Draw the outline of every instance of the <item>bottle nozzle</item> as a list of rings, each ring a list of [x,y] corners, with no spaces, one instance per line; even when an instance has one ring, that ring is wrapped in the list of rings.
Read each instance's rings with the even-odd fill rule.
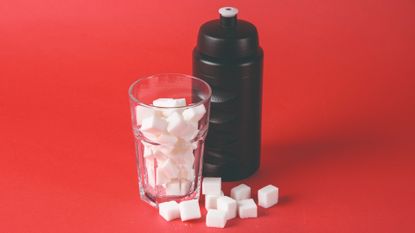
[[[219,10],[221,25],[225,27],[232,27],[236,24],[238,9],[234,7],[223,7],[219,9]]]

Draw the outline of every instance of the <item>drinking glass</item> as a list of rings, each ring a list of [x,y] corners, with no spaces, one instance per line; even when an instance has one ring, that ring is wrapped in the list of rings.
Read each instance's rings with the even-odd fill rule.
[[[154,75],[137,80],[129,87],[129,92],[132,126],[135,142],[139,189],[141,199],[155,207],[160,203],[172,200],[179,201],[193,199],[198,199],[200,195],[201,179],[202,174],[204,142],[208,129],[210,107],[211,89],[207,83],[197,78],[183,74],[168,73]]]

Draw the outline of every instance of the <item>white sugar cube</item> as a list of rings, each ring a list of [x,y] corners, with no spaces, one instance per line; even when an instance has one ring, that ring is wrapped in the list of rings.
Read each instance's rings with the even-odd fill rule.
[[[192,149],[194,150],[198,148],[198,142],[193,142],[192,145]]]
[[[153,135],[154,136],[156,136],[162,132],[164,132],[165,131],[167,126],[167,122],[165,121],[160,117],[155,116],[151,116],[142,120],[142,124],[140,130]]]
[[[207,214],[206,217],[206,225],[207,227],[224,228],[226,224],[227,220],[225,211],[219,210],[210,209]]]
[[[180,181],[176,180],[175,180],[166,184],[166,195],[173,196],[177,196],[181,195],[181,186]]]
[[[181,155],[180,153],[181,160],[180,158],[181,163],[187,167],[193,167],[195,159],[193,152],[193,150],[188,150],[184,151]]]
[[[160,98],[153,101],[153,106],[160,107],[182,107],[186,106],[186,102],[185,98],[180,98],[176,99],[172,98]]]
[[[185,140],[187,141],[191,141],[193,139],[197,136],[199,132],[198,128],[198,124],[193,122],[189,122],[185,125],[187,126],[181,132],[179,136]]]
[[[151,187],[155,187],[155,178],[154,167],[148,166],[147,168],[146,166],[147,176],[147,182]]]
[[[189,193],[190,191],[191,186],[191,182],[186,180],[182,180],[180,183],[181,190],[180,193],[181,195],[185,195]]]
[[[155,177],[154,160],[155,159],[151,159],[147,158],[145,160],[145,168],[147,176],[147,182],[151,187],[155,187],[156,182]]]
[[[179,204],[175,201],[171,201],[167,202],[161,203],[158,205],[159,211],[159,215],[163,217],[166,221],[170,221],[172,220],[180,217]]]
[[[156,170],[156,185],[163,185],[169,182],[170,180],[163,172],[163,171],[159,166]]]
[[[188,201],[183,201],[179,204],[180,216],[182,221],[186,221],[188,220],[201,218],[201,214],[199,205],[198,200],[186,200]]]
[[[227,220],[231,219],[236,217],[237,213],[237,202],[233,199],[227,196],[222,196],[217,198],[217,208],[218,210],[222,210],[226,212],[226,216]]]
[[[188,108],[183,111],[183,116],[186,121],[198,122],[204,115],[206,113],[206,109],[204,105],[202,104],[199,105],[195,107],[192,107]]]
[[[145,138],[149,140],[150,141],[155,142],[160,133],[155,131],[151,132],[141,131],[141,132],[144,137]]]
[[[136,115],[135,116],[137,125],[141,125],[143,119],[153,116],[156,114],[156,111],[148,107],[146,107],[138,105],[138,106],[135,107],[135,111]]]
[[[177,137],[167,134],[162,133],[156,140],[156,142],[161,144],[161,146],[168,145],[174,145],[178,141]]]
[[[158,168],[167,178],[171,179],[178,178],[179,172],[179,170],[176,164],[171,159],[167,159],[163,162],[162,162]]]
[[[175,145],[173,144],[162,144],[164,145],[159,145],[155,147],[153,147],[153,151],[157,151],[161,152],[161,153],[166,155],[172,153],[172,152],[175,148]]]
[[[268,185],[258,190],[258,205],[265,208],[268,208],[278,203],[278,192],[279,192],[278,188],[272,185]]]
[[[205,177],[203,178],[202,187],[202,194],[215,195],[220,195],[221,191],[221,178],[219,177]]]
[[[151,146],[146,143],[143,143],[143,148],[144,146],[143,150],[144,148],[143,154],[144,158],[145,158],[149,157],[153,155],[153,152]]]
[[[238,206],[238,214],[240,218],[256,218],[257,216],[257,206],[253,199],[244,199],[246,200],[241,200],[237,202]]]
[[[180,114],[176,112],[172,113],[171,113],[169,117],[165,120],[168,122],[167,131],[171,134],[176,135],[174,136],[179,136],[183,134],[185,130],[187,130],[188,127],[186,123]]]
[[[230,195],[233,199],[237,200],[241,200],[248,199],[251,197],[251,188],[248,186],[244,184],[241,184],[231,189]]]
[[[176,107],[182,107],[186,106],[186,99],[184,98],[179,98],[175,99],[176,103]]]
[[[170,98],[160,98],[153,101],[153,105],[157,107],[168,108],[159,110],[163,113],[161,114],[166,117],[176,112],[181,114],[182,110],[177,109],[173,109],[174,108],[178,107],[182,107],[186,106],[186,100],[183,98],[176,99]],[[168,109],[169,108],[171,108],[173,108],[172,109]]]
[[[217,207],[217,200],[220,196],[224,196],[224,194],[222,190],[221,193],[218,197],[218,195],[205,195],[205,208],[208,209],[216,209]]]
[[[184,166],[180,166],[179,178],[184,179],[189,181],[193,181],[194,180],[195,172],[194,174],[194,170],[195,169]]]

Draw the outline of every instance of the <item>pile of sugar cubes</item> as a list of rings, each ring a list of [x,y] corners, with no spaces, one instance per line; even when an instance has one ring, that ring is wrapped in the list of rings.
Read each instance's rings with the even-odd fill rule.
[[[205,106],[202,104],[186,108],[186,100],[185,98],[160,98],[153,101],[153,105],[157,108],[151,108],[143,106],[136,106],[136,122],[139,127],[139,131],[146,139],[141,141],[143,145],[143,154],[147,175],[146,184],[152,187],[161,187],[157,190],[163,192],[162,195],[172,196],[187,195],[195,178],[194,162],[195,158],[193,152],[197,147],[197,142],[193,142],[199,131],[199,120],[202,119],[206,112]]]
[[[238,215],[240,219],[249,218],[255,218],[258,216],[257,211],[257,205],[251,197],[251,188],[245,184],[241,184],[231,189],[230,196],[225,196],[221,189],[221,178],[211,177],[204,177],[202,185],[202,192],[205,196],[205,208],[207,209],[206,222],[206,227],[224,228],[228,220],[235,218]],[[165,220],[170,221],[177,218],[181,218],[182,221],[201,218],[201,214],[198,200],[189,200],[187,201],[183,201],[179,204],[175,201],[164,202],[159,204],[159,213]],[[278,188],[272,185],[268,185],[258,190],[258,205],[264,208],[268,208],[278,203]]]

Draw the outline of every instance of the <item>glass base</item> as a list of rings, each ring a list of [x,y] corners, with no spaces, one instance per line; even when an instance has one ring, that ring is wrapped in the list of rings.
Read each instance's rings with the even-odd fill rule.
[[[143,188],[142,189],[141,184],[139,184],[140,188],[139,191],[141,200],[156,208],[157,208],[160,203],[171,201],[175,201],[179,203],[182,201],[189,200],[194,200],[192,199],[198,200],[200,196],[200,185],[197,185],[194,191],[186,195],[180,196],[155,196],[150,193],[145,192]]]

